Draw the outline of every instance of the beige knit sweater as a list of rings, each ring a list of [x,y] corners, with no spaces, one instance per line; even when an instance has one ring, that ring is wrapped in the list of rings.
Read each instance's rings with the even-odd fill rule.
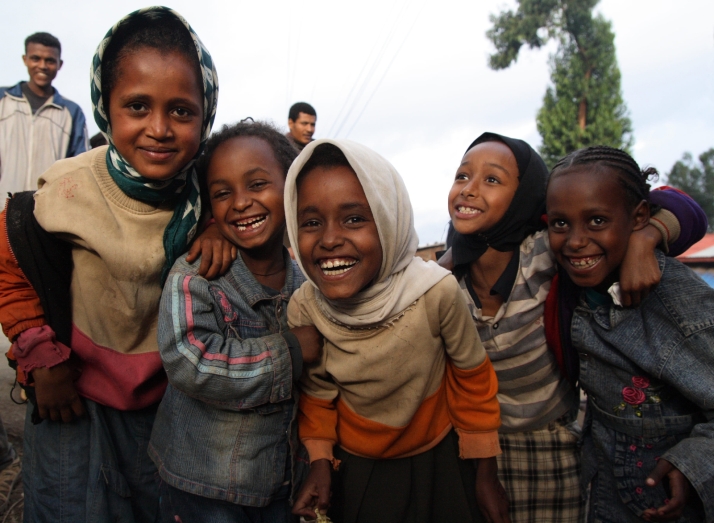
[[[163,232],[174,212],[170,206],[154,206],[128,197],[119,189],[108,173],[105,161],[106,147],[100,147],[77,157],[57,162],[39,178],[39,189],[35,195],[35,215],[42,228],[74,244],[72,253],[74,266],[71,285],[73,323],[96,344],[126,354],[133,354],[157,351],[157,317],[161,291],[160,274],[164,263]]]

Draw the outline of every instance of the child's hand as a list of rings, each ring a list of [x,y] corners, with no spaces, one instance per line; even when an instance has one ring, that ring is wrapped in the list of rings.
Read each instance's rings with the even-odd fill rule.
[[[661,273],[657,259],[653,252],[662,239],[661,233],[651,224],[631,234],[627,250],[620,269],[620,287],[622,295],[622,304],[626,307],[636,307],[645,299],[651,290],[659,284],[661,277]]]
[[[188,252],[186,262],[191,263],[200,257],[201,261],[198,272],[200,276],[210,280],[226,273],[237,256],[237,250],[236,246],[227,240],[220,232],[217,225],[211,224],[194,240]]]
[[[476,495],[477,503],[483,515],[488,523],[510,523],[510,518],[508,512],[508,501],[505,489],[501,484],[497,476],[497,457],[478,459],[476,478]]]
[[[304,364],[305,363],[313,363],[319,360],[322,354],[323,338],[320,332],[312,325],[292,328],[291,331],[297,338],[300,344]]]
[[[670,493],[671,498],[668,503],[661,507],[648,509],[643,512],[643,518],[647,521],[661,522],[676,520],[681,517],[683,510],[692,489],[691,483],[681,471],[665,459],[660,459],[656,467],[650,474],[646,481],[647,486],[652,487],[656,486],[665,476],[669,479]]]
[[[324,514],[329,507],[329,503],[331,483],[331,473],[332,465],[328,459],[320,459],[311,463],[309,475],[306,480],[296,498],[292,511],[293,514],[303,516],[314,520],[317,516],[314,510],[316,506],[320,512]]]
[[[55,421],[69,422],[85,415],[85,410],[80,397],[77,393],[73,382],[77,377],[78,371],[75,365],[68,360],[55,366],[48,368],[44,367],[33,369],[32,374],[35,384],[36,400],[40,418]]]

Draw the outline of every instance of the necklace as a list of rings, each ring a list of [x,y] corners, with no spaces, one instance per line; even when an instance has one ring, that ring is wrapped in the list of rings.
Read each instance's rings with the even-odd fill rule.
[[[274,272],[264,274],[253,272],[252,271],[253,275],[258,276],[266,277],[278,274],[284,271],[285,269],[284,265],[283,267],[278,270]]]

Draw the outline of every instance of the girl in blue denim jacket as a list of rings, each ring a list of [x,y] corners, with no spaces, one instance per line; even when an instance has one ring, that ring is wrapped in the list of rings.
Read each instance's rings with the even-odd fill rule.
[[[159,315],[159,350],[170,382],[159,407],[148,451],[160,471],[161,512],[166,521],[198,522],[261,521],[282,522],[295,521],[290,513],[291,491],[299,475],[297,466],[296,397],[294,384],[300,376],[303,363],[318,359],[322,340],[314,327],[287,328],[286,310],[289,299],[305,280],[283,245],[285,229],[283,194],[286,173],[296,154],[287,139],[271,125],[258,122],[243,122],[223,129],[209,139],[199,166],[199,181],[210,204],[216,224],[224,236],[237,247],[239,254],[227,274],[210,282],[198,274],[198,263],[188,263],[184,255],[175,263],[165,284]]]
[[[682,263],[658,253],[662,281],[638,308],[623,308],[619,300],[619,271],[631,234],[647,225],[650,213],[648,177],[657,173],[653,168],[643,171],[627,153],[607,147],[591,147],[571,153],[554,167],[547,190],[547,212],[550,244],[563,271],[561,275],[577,293],[569,333],[571,346],[579,355],[579,380],[589,399],[584,433],[583,486],[590,486],[589,521],[714,521],[714,339],[714,291]]]

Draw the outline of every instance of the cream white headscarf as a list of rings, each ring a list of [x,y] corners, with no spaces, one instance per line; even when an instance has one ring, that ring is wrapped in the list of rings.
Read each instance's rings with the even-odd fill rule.
[[[288,235],[300,268],[313,286],[321,311],[332,320],[351,327],[367,327],[379,324],[403,311],[450,273],[432,261],[426,262],[415,255],[418,244],[418,237],[414,227],[413,211],[405,184],[395,168],[381,156],[363,145],[347,140],[319,139],[307,145],[293,163],[288,172],[285,187],[285,204]],[[314,282],[307,275],[298,250],[297,197],[296,178],[317,147],[326,143],[333,144],[342,151],[359,179],[374,217],[383,253],[382,264],[374,284],[351,298],[343,300],[329,300],[322,295]]]

